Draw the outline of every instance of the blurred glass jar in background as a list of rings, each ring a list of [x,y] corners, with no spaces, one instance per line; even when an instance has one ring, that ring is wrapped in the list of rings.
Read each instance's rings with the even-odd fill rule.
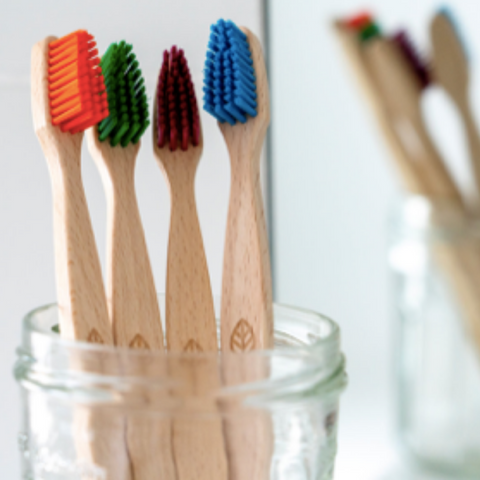
[[[128,419],[128,425],[141,425],[144,431],[180,423],[183,428],[201,430],[214,421],[223,423],[226,444],[232,431],[243,440],[237,453],[245,456],[242,447],[250,453],[250,463],[265,459],[263,473],[257,472],[258,480],[332,480],[336,450],[339,397],[346,384],[345,363],[340,347],[340,331],[334,322],[313,312],[275,305],[275,348],[270,351],[222,354],[210,353],[154,353],[67,341],[51,330],[59,322],[56,306],[40,308],[26,316],[23,325],[23,336],[15,369],[15,376],[21,387],[23,430],[19,436],[24,479],[41,480],[105,480],[105,465],[89,460],[80,451],[95,449],[95,437],[112,451],[116,440],[124,438],[124,419]],[[263,445],[248,442],[260,429],[267,429]],[[242,473],[234,476],[239,480],[253,480]],[[143,448],[152,449],[151,439],[143,442]],[[155,461],[156,455],[144,456],[144,462]],[[165,302],[162,296],[163,319]],[[120,444],[116,452],[124,449]]]
[[[390,227],[391,234],[389,254],[389,263],[393,279],[393,301],[396,324],[395,334],[398,426],[402,445],[408,457],[434,469],[454,473],[456,479],[463,473],[478,477],[480,473],[480,234],[479,224],[467,218],[457,206],[443,202],[434,204],[423,197],[411,197],[404,200],[395,210]]]

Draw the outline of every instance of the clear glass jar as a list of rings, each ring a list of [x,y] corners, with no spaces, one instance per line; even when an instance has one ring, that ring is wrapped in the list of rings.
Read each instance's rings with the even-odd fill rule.
[[[45,480],[119,480],[128,479],[143,480],[193,478],[177,471],[195,463],[189,460],[203,453],[205,473],[197,478],[221,478],[211,474],[213,457],[224,457],[229,480],[328,480],[332,478],[336,447],[339,397],[346,384],[345,363],[340,348],[340,332],[335,322],[315,313],[276,304],[275,309],[275,348],[271,351],[223,354],[188,353],[168,354],[127,350],[64,340],[51,329],[58,323],[56,306],[49,306],[35,310],[24,318],[22,344],[18,351],[15,375],[20,386],[23,405],[23,430],[19,437],[24,479]],[[215,445],[208,456],[204,454],[211,445]]]
[[[393,300],[396,328],[395,332],[398,424],[402,446],[409,457],[430,468],[454,474],[456,479],[463,474],[480,475],[480,241],[478,223],[468,218],[458,207],[442,202],[433,203],[423,197],[409,197],[396,209],[391,226],[392,239],[389,254],[389,263],[393,278]]]

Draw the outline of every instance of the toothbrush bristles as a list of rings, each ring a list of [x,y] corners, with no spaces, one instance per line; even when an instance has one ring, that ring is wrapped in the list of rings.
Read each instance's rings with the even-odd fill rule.
[[[200,137],[200,122],[198,108],[193,84],[184,51],[173,46],[170,52],[165,51],[163,55],[163,61],[159,76],[157,91],[157,146],[161,148],[168,143],[171,151],[175,151],[179,146],[185,152],[188,148],[190,143],[194,146],[199,145]]]
[[[429,86],[431,82],[431,78],[430,69],[427,62],[421,57],[408,34],[405,30],[400,30],[390,38],[397,45],[408,62],[417,77],[422,88],[425,88]]]

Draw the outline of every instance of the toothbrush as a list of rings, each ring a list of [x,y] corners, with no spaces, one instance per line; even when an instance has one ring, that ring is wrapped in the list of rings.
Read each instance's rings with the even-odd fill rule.
[[[107,252],[107,295],[115,345],[137,349],[164,351],[164,343],[159,305],[135,191],[134,175],[136,162],[140,147],[140,139],[149,124],[149,114],[143,76],[131,46],[122,41],[110,45],[99,63],[103,71],[108,96],[109,116],[87,131],[88,148],[101,174],[108,203]],[[132,468],[132,477],[136,480],[149,480],[158,476],[164,479],[175,479],[175,471],[170,441],[171,429],[170,422],[162,420],[153,425],[151,420],[140,415],[128,417],[126,440]]]
[[[169,186],[171,202],[170,232],[168,247],[166,303],[166,327],[167,349],[172,352],[192,352],[192,359],[178,366],[180,376],[185,376],[187,388],[198,388],[219,383],[216,360],[199,362],[195,356],[196,352],[218,352],[217,328],[209,276],[195,200],[195,176],[203,148],[201,126],[194,88],[184,52],[173,46],[170,52],[165,51],[158,82],[154,112],[153,145],[155,155]],[[215,415],[217,408],[214,401],[205,401],[203,408],[211,412],[212,418],[204,421],[195,421],[187,419],[175,419],[173,423],[173,447],[178,480],[227,480],[228,472],[221,418]]]
[[[365,95],[376,118],[377,123],[390,150],[395,160],[395,166],[399,172],[404,188],[410,192],[425,195],[429,194],[421,177],[421,171],[416,163],[411,161],[403,144],[400,140],[391,123],[382,98],[366,60],[363,48],[363,44],[366,35],[360,32],[368,22],[374,22],[370,14],[362,14],[347,21],[339,20],[334,21],[333,27],[352,68],[353,72]],[[376,30],[380,36],[380,30],[378,26],[374,29],[370,28],[370,32]]]
[[[221,345],[224,352],[246,352],[256,349],[271,349],[274,345],[272,292],[267,232],[260,183],[260,155],[270,119],[268,82],[260,43],[256,36],[246,28],[239,29],[232,21],[220,20],[212,26],[205,67],[204,86],[204,109],[217,119],[229,152],[231,167],[231,187],[224,255],[221,316]],[[227,419],[225,428],[230,469],[230,479],[237,480],[248,478],[268,478],[272,446],[271,429],[268,416],[259,415],[248,428],[234,419]],[[265,365],[262,361],[260,365],[250,365],[245,369],[228,367],[224,373],[226,383],[233,383],[240,378],[251,381],[259,380],[269,375]]]
[[[365,44],[364,49],[365,57],[382,97],[391,124],[400,140],[403,144],[411,161],[416,164],[427,191],[434,198],[450,199],[464,208],[463,200],[461,194],[432,141],[423,118],[421,107],[421,99],[424,91],[430,81],[428,70],[424,67],[423,62],[416,52],[406,32],[401,31],[391,38],[385,38],[379,37]]]
[[[66,338],[109,345],[113,343],[100,265],[81,176],[81,147],[84,129],[108,115],[104,86],[93,37],[85,31],[78,31],[61,38],[48,37],[34,46],[32,52],[32,110],[34,127],[47,161],[51,177],[54,208],[54,234],[57,289],[61,335]],[[128,460],[123,441],[106,440],[101,436],[85,442],[85,427],[98,433],[119,428],[115,416],[101,415],[93,410],[76,410],[77,445],[79,457],[89,464],[94,463],[104,469],[109,478],[128,479]]]
[[[231,164],[231,187],[225,247],[222,292],[222,349],[235,352],[257,349],[268,349],[273,347],[273,324],[272,293],[267,234],[260,182],[260,155],[270,119],[268,86],[265,66],[259,40],[247,29],[240,30],[233,22],[218,21],[212,28],[205,67],[204,108],[217,119],[229,152]]]
[[[477,196],[480,195],[480,139],[469,99],[470,79],[468,56],[464,45],[452,14],[449,10],[444,9],[435,15],[430,26],[430,34],[433,51],[433,63],[435,80],[448,94],[459,110],[466,132],[471,162],[476,183]]]

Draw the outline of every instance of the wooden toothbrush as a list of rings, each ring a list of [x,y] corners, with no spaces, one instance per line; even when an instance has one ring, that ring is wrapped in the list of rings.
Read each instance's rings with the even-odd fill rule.
[[[378,87],[366,61],[363,49],[363,45],[359,38],[358,28],[365,22],[374,20],[369,16],[363,14],[354,18],[350,21],[334,20],[333,27],[356,78],[361,87],[362,91],[367,99],[374,114],[378,126],[395,160],[395,167],[399,173],[401,182],[407,191],[421,195],[430,195],[422,178],[422,166],[411,160],[404,145],[390,121],[387,110],[382,98]]]
[[[81,149],[83,130],[108,115],[101,71],[97,70],[96,52],[94,38],[85,31],[78,31],[60,39],[50,36],[33,46],[31,79],[32,91],[32,108],[34,127],[47,161],[51,177],[54,208],[54,231],[56,278],[61,334],[64,338],[110,345],[114,343],[110,325],[100,265],[81,176]],[[105,438],[107,432],[118,431],[118,420],[116,416],[85,408],[75,412],[76,440],[80,461],[99,467],[105,472],[107,479],[129,479],[129,466],[123,440]],[[96,436],[91,440],[86,437],[86,430],[96,432]]]
[[[171,204],[171,212],[167,267],[166,310],[166,334],[168,351],[192,353],[191,359],[176,363],[177,375],[185,379],[185,387],[191,396],[201,395],[220,382],[217,361],[212,355],[212,361],[196,358],[195,352],[218,352],[217,329],[209,275],[195,200],[195,176],[203,148],[201,125],[194,89],[184,52],[172,46],[171,52],[165,51],[158,82],[154,115],[153,139],[154,153],[169,185]],[[201,406],[211,417],[203,420],[178,418],[173,420],[173,446],[178,480],[226,480],[228,476],[227,462],[220,415],[216,415],[217,407],[214,401],[205,400]]]
[[[270,117],[268,80],[260,42],[252,32],[245,28],[239,29],[233,22],[220,20],[212,28],[204,73],[204,109],[217,118],[229,152],[231,167],[231,186],[224,255],[221,314],[221,339],[223,352],[243,353],[257,349],[272,349],[274,344],[272,290],[267,232],[261,192],[260,171],[260,157]],[[272,428],[268,414],[262,412],[252,413],[245,419],[227,418],[225,426],[231,480],[241,480],[247,478],[268,478],[272,451]],[[258,381],[268,377],[268,368],[263,359],[258,358],[258,366],[252,358],[247,357],[248,364],[236,361],[227,355],[225,361],[232,359],[232,367],[224,370],[224,379],[227,384],[234,384],[239,381]]]
[[[401,32],[391,39],[379,37],[367,43],[364,47],[364,52],[366,61],[377,85],[384,103],[389,120],[406,149],[410,159],[422,168],[421,177],[426,186],[426,190],[434,199],[447,199],[463,206],[462,196],[432,140],[426,127],[421,108],[421,100],[424,89],[429,83],[425,70],[421,66],[415,51],[405,32]]]
[[[107,251],[107,295],[115,345],[136,349],[164,351],[164,340],[159,306],[143,228],[136,196],[134,175],[137,157],[140,147],[140,139],[149,124],[149,114],[143,78],[131,46],[123,42],[111,44],[100,63],[107,88],[110,115],[96,126],[87,131],[88,146],[102,177],[108,204]],[[140,415],[131,415],[126,422],[126,440],[132,468],[132,477],[136,480],[150,480],[157,477],[168,480],[175,479],[175,469],[171,447],[171,421],[165,420],[153,421]]]
[[[436,82],[446,91],[457,107],[462,119],[466,133],[471,162],[477,189],[477,196],[480,196],[480,138],[469,98],[470,80],[470,74],[468,58],[462,41],[451,14],[448,10],[442,10],[435,15],[430,26],[430,34],[433,53],[433,72]]]

